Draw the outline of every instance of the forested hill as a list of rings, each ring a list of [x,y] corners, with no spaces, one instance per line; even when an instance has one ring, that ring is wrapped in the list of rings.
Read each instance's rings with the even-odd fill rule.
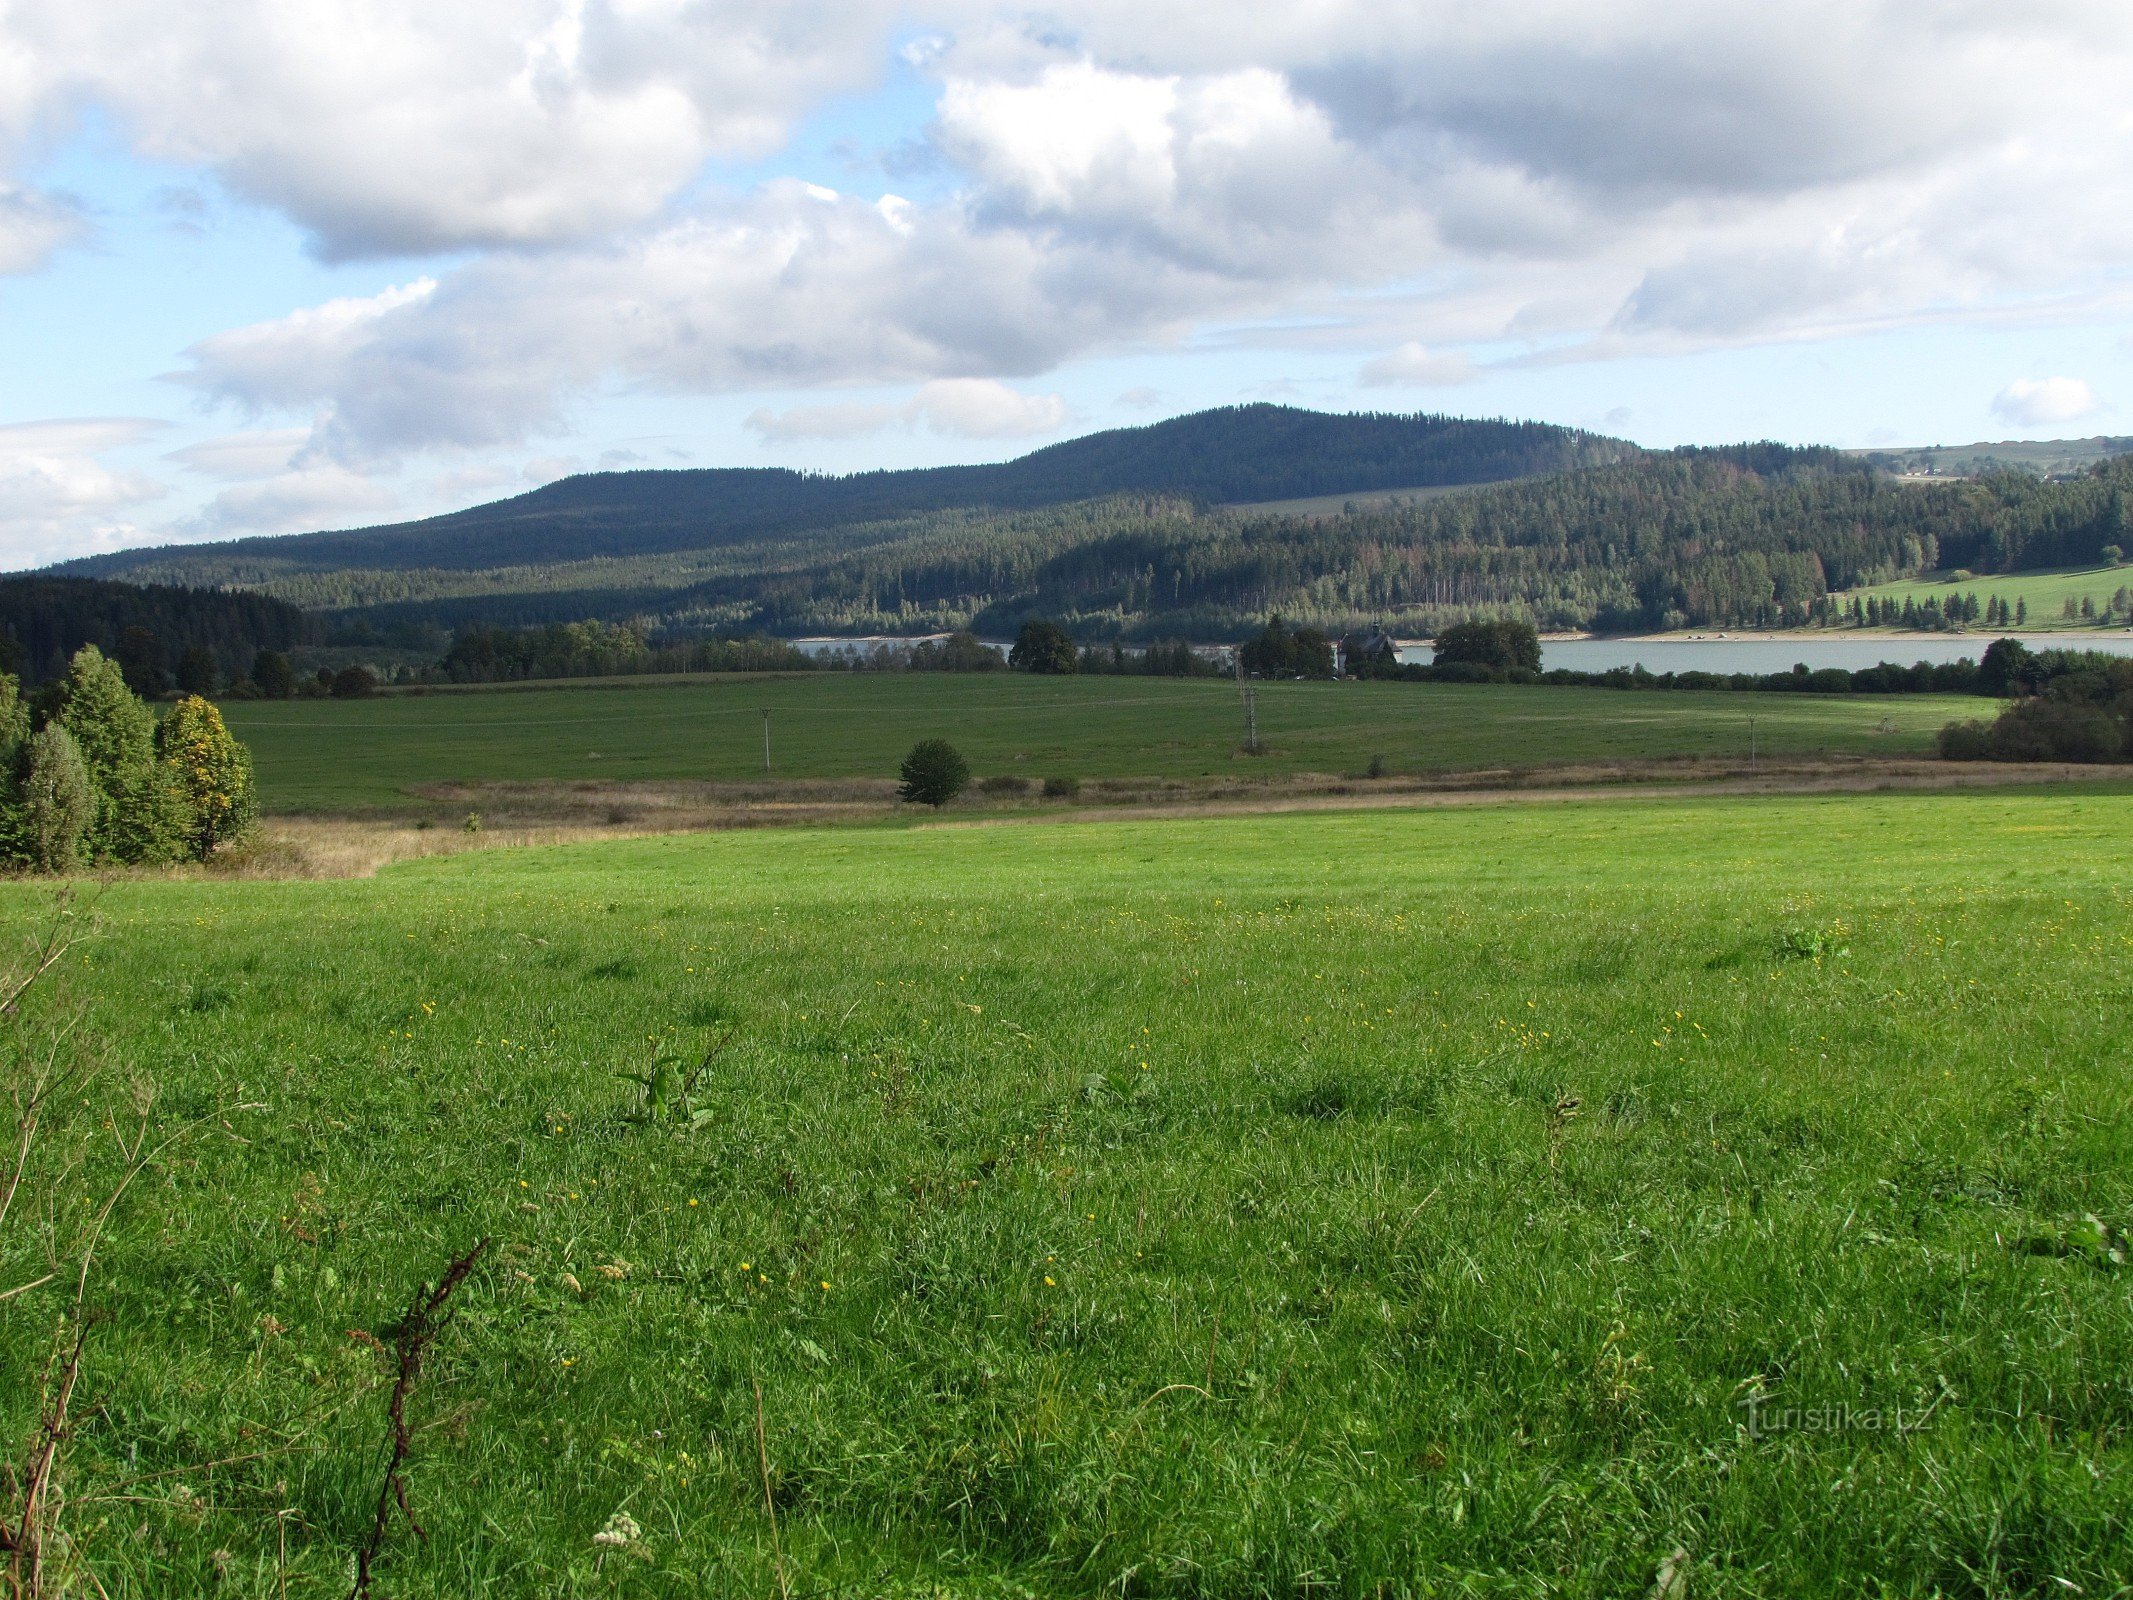
[[[325,613],[334,628],[413,642],[462,625],[638,620],[660,629],[842,634],[917,633],[966,627],[1007,634],[1029,615],[1056,617],[1084,638],[1235,640],[1274,612],[1330,629],[1375,622],[1418,635],[1476,614],[1518,613],[1546,627],[1619,629],[1745,624],[1775,626],[1829,619],[1829,593],[1939,568],[1976,570],[1981,604],[1991,595],[1985,575],[2037,567],[2093,565],[2133,549],[2133,457],[2111,462],[2076,481],[2046,482],[2026,474],[1925,486],[1902,483],[1831,451],[1757,445],[1679,451],[1413,501],[1309,517],[1153,495],[1124,495],[1021,511],[945,510],[695,552],[481,571],[288,572],[270,580],[274,593]]]
[[[1557,472],[1624,459],[1636,448],[1620,440],[1545,424],[1418,415],[1330,414],[1259,404],[1197,413],[1144,427],[1099,432],[1000,464],[826,476],[776,469],[638,471],[575,476],[511,499],[417,522],[371,528],[118,553],[68,562],[54,571],[175,583],[254,583],[271,574],[414,568],[468,570],[714,549],[734,543],[930,512],[988,507],[1013,511],[1122,494],[1166,494],[1211,504],[1383,489],[1475,484]]]

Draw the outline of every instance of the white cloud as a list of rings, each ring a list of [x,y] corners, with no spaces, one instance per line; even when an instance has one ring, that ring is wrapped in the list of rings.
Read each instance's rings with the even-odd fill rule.
[[[2065,424],[2089,418],[2105,409],[2086,381],[2068,377],[2052,377],[2040,379],[2018,379],[2001,391],[1992,402],[1993,414],[2006,421],[2027,428]]]
[[[25,566],[98,549],[113,549],[141,539],[143,530],[125,514],[166,494],[165,486],[144,473],[115,469],[99,459],[104,452],[140,443],[164,425],[146,418],[57,419],[0,426],[0,566]]]
[[[311,434],[308,428],[287,428],[224,435],[196,442],[167,453],[166,458],[205,476],[228,481],[251,481],[275,476],[289,469],[293,457],[307,442]]]
[[[878,433],[899,426],[912,430],[922,426],[938,434],[971,439],[1022,439],[1058,431],[1069,419],[1068,406],[1058,395],[1027,395],[996,381],[984,379],[941,379],[924,384],[912,399],[900,404],[850,403],[797,407],[778,414],[762,408],[748,415],[745,425],[771,443],[850,438]]]
[[[1056,432],[1068,422],[1069,412],[1065,401],[1057,394],[1025,395],[991,379],[940,379],[924,385],[911,405],[917,417],[936,432],[974,439],[1018,439]]]
[[[784,184],[729,212],[693,217],[610,248],[483,260],[439,280],[220,334],[192,348],[184,382],[257,411],[280,407],[321,416],[311,454],[353,465],[435,448],[482,449],[562,430],[571,398],[610,380],[649,391],[694,393],[1032,374],[1100,345],[1176,327],[1209,290],[1183,271],[1084,249],[1074,261],[1016,231],[975,229],[952,206],[928,210],[922,225],[900,226],[870,203],[847,197],[825,202]],[[922,420],[949,431],[1036,426],[1026,414],[1003,423],[954,388],[928,391]]]
[[[230,330],[202,341],[186,353],[196,366],[216,374],[216,395],[253,412],[304,405],[318,395],[318,374],[339,369],[360,355],[380,325],[394,313],[428,300],[438,288],[434,280],[425,278],[366,297],[338,298],[269,322]]]
[[[88,228],[77,207],[67,200],[35,189],[0,182],[0,274],[23,274],[41,269],[59,247],[85,237]]]
[[[331,463],[311,463],[251,481],[237,483],[219,492],[199,511],[178,521],[176,530],[189,539],[210,539],[313,530],[325,526],[349,526],[379,522],[399,504],[399,494],[383,480]]]
[[[144,154],[197,169],[297,221],[326,255],[463,250],[399,286],[215,334],[190,349],[183,379],[208,399],[306,430],[277,463],[283,430],[178,455],[186,469],[279,488],[218,497],[216,516],[284,515],[308,495],[359,512],[344,475],[435,452],[422,471],[484,471],[488,452],[566,439],[586,397],[894,387],[911,401],[805,404],[750,419],[765,438],[840,437],[901,426],[982,439],[1038,436],[1064,425],[1064,402],[1014,389],[1068,361],[1196,343],[1337,352],[1365,384],[1449,384],[1475,376],[1471,347],[1492,344],[1491,365],[1646,354],[1990,316],[2075,316],[2122,294],[2133,255],[2133,13],[2119,0],[2033,0],[2018,8],[1949,0],[1504,0],[1485,6],[1367,0],[1050,0],[1041,15],[985,0],[362,0],[205,0],[178,9],[137,0],[0,0],[0,162],[15,166],[54,107],[99,106]],[[773,158],[808,109],[891,69],[891,29],[916,31],[899,70],[930,74],[938,96],[910,199],[835,192],[813,168],[736,194],[708,183],[707,158]],[[77,222],[58,200],[0,189],[0,271],[42,260]],[[2075,404],[2008,391],[2008,409]]]
[[[1450,386],[1475,381],[1481,372],[1469,357],[1461,352],[1433,352],[1418,342],[1411,341],[1368,362],[1360,369],[1359,380],[1368,386]]]
[[[877,69],[893,8],[877,0],[518,0],[192,0],[179,8],[146,0],[15,0],[0,17],[0,88],[17,88],[20,120],[86,100],[108,107],[152,158],[213,169],[235,192],[287,212],[331,258],[501,245],[550,244],[636,223],[658,211],[710,156],[760,157],[773,152],[794,119],[827,94],[858,86]]]
[[[1351,279],[1396,268],[1430,247],[1430,222],[1370,152],[1342,143],[1323,109],[1299,97],[1281,74],[1258,66],[1202,78],[1120,71],[1083,61],[1050,66],[1024,84],[949,79],[939,105],[935,139],[975,180],[974,205],[987,222],[1047,230],[1247,280]]]

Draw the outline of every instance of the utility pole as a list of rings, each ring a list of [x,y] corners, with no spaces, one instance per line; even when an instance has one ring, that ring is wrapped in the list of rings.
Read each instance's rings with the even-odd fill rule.
[[[1246,750],[1248,754],[1257,755],[1260,749],[1256,721],[1256,689],[1245,680],[1240,648],[1235,657],[1236,674],[1244,710],[1246,730]]]
[[[763,723],[763,770],[767,773],[771,771],[770,721],[770,708],[764,707],[761,712]]]

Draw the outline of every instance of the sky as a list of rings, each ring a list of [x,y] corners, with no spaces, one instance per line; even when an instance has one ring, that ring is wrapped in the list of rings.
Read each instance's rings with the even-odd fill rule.
[[[23,568],[112,549],[390,522],[507,496],[576,471],[763,464],[829,471],[1002,459],[1077,434],[1237,402],[1547,419],[1664,446],[1758,438],[1868,446],[2133,432],[2133,9],[2120,0],[1400,0],[1059,0],[203,0],[0,0],[0,568]]]

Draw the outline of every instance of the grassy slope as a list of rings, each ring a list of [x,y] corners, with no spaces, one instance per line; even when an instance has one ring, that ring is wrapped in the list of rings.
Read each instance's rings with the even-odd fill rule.
[[[822,674],[759,678],[709,678],[681,685],[568,688],[348,701],[234,702],[225,709],[233,730],[253,747],[264,801],[274,810],[388,808],[408,784],[454,780],[745,778],[761,772],[761,707],[772,707],[774,768],[790,777],[888,776],[918,738],[949,736],[982,773],[1148,776],[1361,770],[1376,753],[1396,772],[1583,760],[1745,754],[1750,714],[1764,753],[1919,753],[1947,720],[1989,713],[1989,703],[1966,697],[1823,697],[1385,684],[1266,684],[1259,689],[1260,731],[1274,753],[1254,763],[1235,757],[1243,727],[1236,687],[1222,680]],[[1876,732],[1886,715],[1899,732]]]
[[[396,1533],[385,1585],[394,1596],[776,1593],[754,1437],[757,1380],[794,1594],[1642,1594],[1677,1543],[1697,1560],[1694,1594],[2108,1593],[2133,1521],[2133,1312],[2123,1272],[2079,1245],[2086,1213],[2133,1223],[2128,797],[1958,794],[1019,828],[701,836],[466,857],[339,884],[127,883],[105,901],[106,933],[69,972],[114,1060],[155,1074],[169,1120],[244,1100],[119,1214],[71,1459],[72,1514],[113,1597],[203,1592],[337,1596],[375,1491],[385,1389],[351,1329],[385,1330],[421,1279],[480,1233],[499,1241],[424,1378],[410,1494],[430,1541]],[[685,1056],[730,1026],[734,1043],[701,1084],[699,1128],[625,1115],[649,1040]],[[0,1423],[13,1439],[51,1306],[36,1294],[0,1307]],[[1743,1397],[1761,1386],[1777,1406],[1877,1410],[1880,1430],[1744,1432]],[[590,1535],[622,1507],[646,1530],[645,1558],[597,1555]]]
[[[2001,575],[1982,575],[1956,584],[1943,576],[1895,582],[1847,592],[1847,596],[1874,597],[1901,603],[1907,597],[1938,602],[1951,593],[1975,593],[1982,604],[1997,594],[2011,606],[2025,599],[2029,608],[2024,630],[2095,629],[2102,625],[2095,619],[2071,621],[2059,615],[2065,599],[2091,598],[2100,613],[2119,589],[2133,585],[2133,567],[2103,567],[2085,569],[2065,569]]]

